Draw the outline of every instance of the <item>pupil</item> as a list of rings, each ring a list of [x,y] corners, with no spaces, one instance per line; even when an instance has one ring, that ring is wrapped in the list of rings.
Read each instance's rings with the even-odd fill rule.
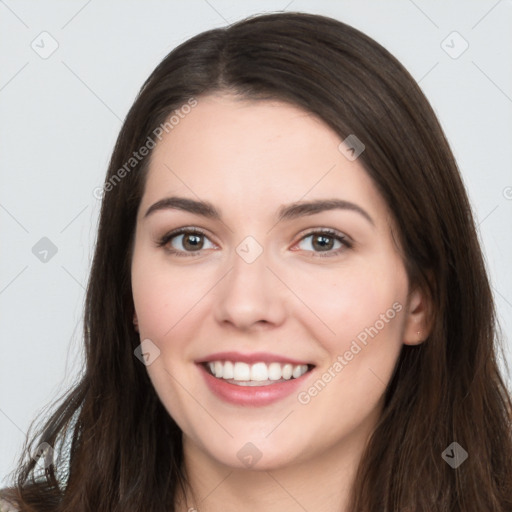
[[[321,235],[314,238],[313,245],[321,250],[327,250],[332,248],[334,240],[330,237]]]

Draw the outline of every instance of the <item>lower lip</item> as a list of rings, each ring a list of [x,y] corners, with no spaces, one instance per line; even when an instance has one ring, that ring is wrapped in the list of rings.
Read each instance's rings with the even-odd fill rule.
[[[230,383],[223,379],[219,379],[211,375],[202,364],[198,364],[199,369],[211,391],[219,398],[234,405],[253,406],[263,406],[271,404],[285,398],[291,394],[304,384],[304,380],[309,376],[312,370],[307,372],[298,378],[263,386],[240,386]]]

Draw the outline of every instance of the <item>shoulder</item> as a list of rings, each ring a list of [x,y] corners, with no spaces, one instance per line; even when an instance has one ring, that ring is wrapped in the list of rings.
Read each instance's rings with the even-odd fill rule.
[[[11,503],[4,499],[0,498],[0,512],[18,512],[18,508],[17,510]]]

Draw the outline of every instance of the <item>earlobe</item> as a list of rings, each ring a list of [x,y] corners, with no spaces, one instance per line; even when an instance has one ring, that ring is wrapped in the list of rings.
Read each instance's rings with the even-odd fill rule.
[[[409,296],[408,306],[406,314],[407,316],[405,322],[403,338],[403,343],[407,345],[418,345],[424,342],[430,334],[431,328],[431,305],[426,293],[418,287]]]

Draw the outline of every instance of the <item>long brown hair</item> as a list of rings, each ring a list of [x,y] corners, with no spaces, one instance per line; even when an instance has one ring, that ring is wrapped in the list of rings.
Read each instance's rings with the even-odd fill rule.
[[[200,103],[202,95],[223,90],[251,99],[276,99],[294,104],[318,116],[343,139],[354,133],[367,147],[359,159],[387,203],[395,221],[410,282],[422,287],[432,300],[432,332],[425,342],[417,346],[404,346],[386,391],[384,411],[362,457],[352,495],[351,511],[512,511],[512,404],[497,362],[499,345],[493,300],[468,200],[455,160],[434,112],[412,77],[388,51],[363,33],[332,18],[302,13],[278,13],[252,17],[221,29],[208,30],[177,47],[157,67],[144,84],[121,129],[107,172],[95,253],[86,296],[84,331],[86,365],[83,374],[36,436],[26,446],[24,462],[20,462],[15,484],[9,494],[24,511],[123,512],[174,510],[175,494],[184,483],[181,431],[159,401],[143,364],[133,355],[140,340],[132,325],[133,311],[130,272],[136,214],[142,196],[150,153],[119,179],[119,170],[173,113],[194,99]],[[468,459],[454,469],[441,455],[455,441],[469,454]],[[42,442],[56,449],[53,463],[42,469],[31,456]]]

